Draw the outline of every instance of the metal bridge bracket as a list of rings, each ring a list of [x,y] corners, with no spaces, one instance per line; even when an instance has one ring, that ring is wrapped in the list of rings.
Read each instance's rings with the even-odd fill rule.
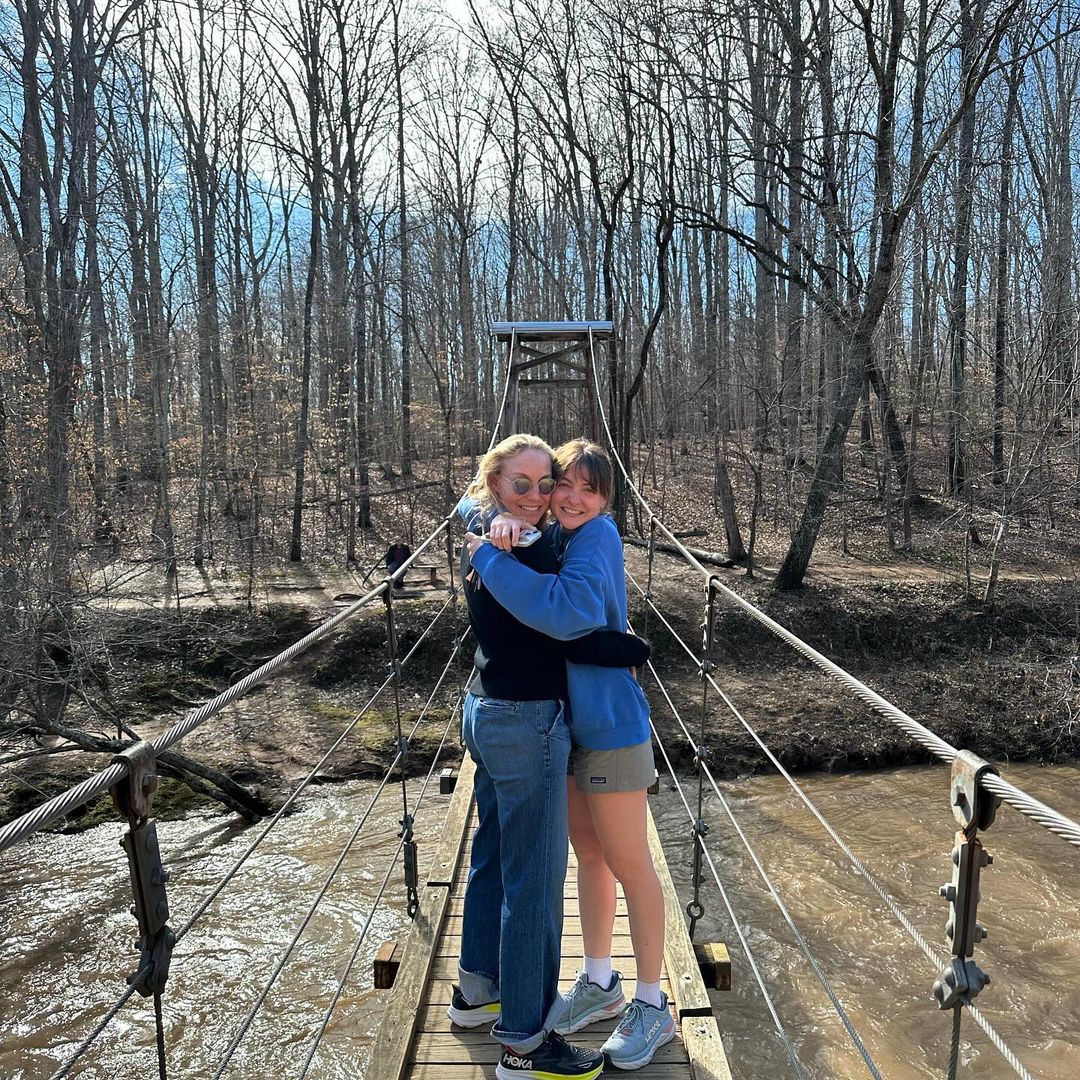
[[[169,875],[162,865],[155,822],[151,820],[131,829],[120,841],[128,857],[129,871],[135,903],[131,909],[139,925],[140,936],[135,943],[141,954],[138,972],[129,977],[128,982],[133,983],[142,971],[146,972],[136,988],[143,997],[162,993],[167,979],[172,950],[175,943],[175,934],[167,924],[170,912],[165,888]]]
[[[952,762],[950,800],[954,816],[965,833],[973,829],[985,830],[992,824],[1001,801],[999,797],[980,788],[980,779],[987,774],[999,775],[995,766],[967,750],[961,750]]]
[[[127,747],[113,758],[113,763],[127,765],[129,775],[110,789],[114,804],[120,813],[126,817],[144,820],[149,816],[154,792],[158,784],[155,751],[151,743],[141,740]]]
[[[976,919],[980,891],[979,886],[981,869],[992,864],[992,856],[985,850],[973,827],[970,834],[961,830],[955,834],[955,845],[951,854],[954,869],[951,881],[941,886],[939,893],[951,906],[945,928],[946,936],[950,939],[953,956],[950,967],[944,969],[933,985],[933,994],[941,1009],[950,1009],[970,1002],[990,980],[971,958],[976,944],[987,937],[987,931]]]
[[[139,741],[128,747],[113,760],[128,765],[128,776],[111,789],[112,798],[119,811],[128,818],[129,829],[120,842],[127,855],[134,904],[131,910],[138,923],[140,935],[135,945],[141,952],[139,967],[127,980],[145,998],[164,992],[176,935],[167,924],[170,914],[166,886],[169,876],[162,863],[155,822],[148,818],[158,781],[154,747],[146,741]]]
[[[954,957],[964,958],[972,956],[976,944],[987,936],[986,930],[977,922],[976,915],[980,894],[979,885],[981,869],[992,864],[992,857],[984,848],[979,837],[969,837],[965,832],[957,832],[954,837],[956,842],[951,854],[954,869],[951,881],[940,887],[939,894],[950,903],[950,913],[945,929],[951,942]]]

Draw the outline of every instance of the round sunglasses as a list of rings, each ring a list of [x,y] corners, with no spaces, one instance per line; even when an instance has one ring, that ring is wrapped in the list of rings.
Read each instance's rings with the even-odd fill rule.
[[[524,477],[519,477],[508,480],[515,494],[522,496],[528,493],[534,486],[534,482]],[[540,494],[549,495],[555,489],[556,481],[551,477],[542,477],[535,485]]]

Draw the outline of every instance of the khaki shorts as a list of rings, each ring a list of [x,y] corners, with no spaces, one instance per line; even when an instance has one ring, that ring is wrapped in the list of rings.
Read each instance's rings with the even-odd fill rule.
[[[648,789],[655,779],[655,766],[651,740],[627,747],[608,750],[592,750],[579,746],[573,746],[567,774],[573,776],[577,791],[587,794],[610,792],[628,792]]]

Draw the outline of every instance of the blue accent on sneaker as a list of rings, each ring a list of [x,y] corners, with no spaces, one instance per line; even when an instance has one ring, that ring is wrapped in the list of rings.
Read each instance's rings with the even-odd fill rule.
[[[636,998],[631,1001],[615,1030],[601,1047],[610,1061],[616,1068],[627,1070],[640,1068],[649,1063],[659,1048],[675,1037],[675,1022],[668,1008],[667,994],[662,994],[662,1007],[656,1008]]]
[[[604,1069],[604,1058],[601,1051],[582,1047],[569,1043],[557,1032],[551,1031],[537,1047],[530,1051],[516,1051],[505,1045],[496,1072],[497,1080],[594,1080]]]
[[[558,1000],[549,1012],[545,1023],[548,1028],[563,1034],[573,1033],[594,1022],[619,1015],[623,1010],[625,1003],[620,972],[613,972],[610,984],[606,989],[590,981],[585,972],[580,972],[571,989]]]

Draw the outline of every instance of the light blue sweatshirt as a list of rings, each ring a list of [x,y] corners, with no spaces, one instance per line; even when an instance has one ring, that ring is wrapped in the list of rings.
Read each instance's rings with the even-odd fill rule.
[[[483,544],[471,561],[494,598],[521,622],[556,639],[570,640],[600,628],[623,631],[627,629],[627,606],[622,543],[612,518],[601,515],[569,534],[559,575],[536,573],[493,545]],[[590,749],[613,749],[642,743],[650,739],[649,706],[640,687],[628,669],[567,663],[573,741]]]

